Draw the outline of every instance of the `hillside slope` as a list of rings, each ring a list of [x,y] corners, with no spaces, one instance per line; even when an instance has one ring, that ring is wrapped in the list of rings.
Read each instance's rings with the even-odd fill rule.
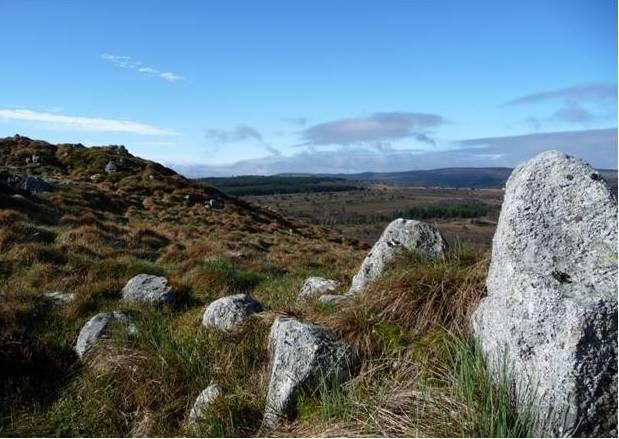
[[[469,436],[530,435],[530,424],[513,410],[507,389],[492,384],[479,353],[468,336],[467,319],[484,292],[487,258],[480,252],[456,246],[442,261],[422,258],[404,252],[370,289],[339,308],[312,300],[302,301],[296,297],[308,276],[323,276],[339,282],[338,292],[345,292],[367,250],[324,229],[307,225],[221,194],[215,189],[193,183],[160,165],[132,156],[122,147],[86,148],[80,145],[54,145],[17,136],[0,140],[0,371],[0,436],[320,436],[415,436]],[[297,420],[269,429],[262,425],[270,370],[267,337],[274,318],[282,314],[323,325],[352,345],[360,360],[356,378],[342,386],[307,388],[299,395]],[[241,293],[249,293],[265,307],[233,334],[223,333],[201,325],[205,306],[222,297]],[[138,329],[130,334],[116,326],[81,362],[73,351],[80,328],[96,313],[121,310]],[[120,301],[122,287],[136,274],[164,275],[172,285],[176,306],[164,307]],[[195,398],[213,382],[225,393],[196,427],[187,422]],[[53,292],[73,294],[65,303],[47,296]]]

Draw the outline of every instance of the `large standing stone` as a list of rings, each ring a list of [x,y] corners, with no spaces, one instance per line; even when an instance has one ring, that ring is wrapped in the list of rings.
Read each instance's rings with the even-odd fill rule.
[[[141,302],[150,303],[158,305],[165,304],[172,304],[174,301],[174,295],[170,286],[165,277],[146,274],[139,274],[128,281],[121,291],[123,300],[129,302]]]
[[[268,427],[274,427],[282,417],[290,416],[294,414],[297,392],[303,387],[313,390],[314,386],[323,378],[327,384],[336,380],[346,380],[350,375],[354,362],[354,356],[352,347],[342,341],[335,341],[332,334],[325,328],[316,325],[304,323],[294,319],[278,317],[272,326],[269,338],[269,350],[271,357],[271,378],[268,391],[264,419],[264,424]]]
[[[492,369],[496,373],[506,361],[516,389],[528,388],[536,391],[543,413],[553,407],[554,414],[551,419],[552,435],[617,435],[617,204],[608,187],[596,171],[583,162],[554,150],[537,156],[515,170],[506,185],[505,197],[493,243],[492,256],[487,282],[488,295],[473,316],[473,328]],[[525,397],[524,392],[519,390],[520,398]]]
[[[118,310],[113,312],[106,312],[100,313],[91,318],[82,328],[79,333],[75,348],[77,355],[81,358],[105,335],[111,322],[117,320],[126,326],[129,333],[133,334],[137,333],[137,328],[131,323],[126,315]]]
[[[382,275],[388,263],[394,259],[397,254],[403,250],[414,250],[429,257],[443,258],[448,245],[437,228],[433,225],[419,221],[399,218],[395,220],[388,225],[379,239],[374,245],[363,262],[359,271],[352,279],[352,284],[349,294],[361,291],[370,283]]]
[[[253,314],[262,311],[262,306],[252,298],[245,294],[238,294],[221,298],[211,303],[206,309],[203,316],[202,325],[209,327],[213,327],[225,331],[234,331],[242,324]]]
[[[298,299],[304,299],[315,298],[323,294],[330,293],[336,290],[339,285],[337,281],[320,277],[310,277],[307,278],[298,295]]]

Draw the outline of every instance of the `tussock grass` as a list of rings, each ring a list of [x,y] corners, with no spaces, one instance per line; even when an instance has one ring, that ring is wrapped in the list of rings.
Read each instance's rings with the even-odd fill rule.
[[[487,268],[488,258],[481,252],[464,248],[456,248],[448,253],[444,260],[429,260],[411,252],[404,253],[392,264],[392,268],[385,276],[374,283],[362,294],[344,304],[339,312],[331,314],[322,320],[339,334],[350,341],[362,352],[369,354],[375,354],[395,346],[401,346],[409,343],[415,338],[437,328],[445,329],[458,333],[467,332],[469,314],[474,310],[485,291],[485,275]]]

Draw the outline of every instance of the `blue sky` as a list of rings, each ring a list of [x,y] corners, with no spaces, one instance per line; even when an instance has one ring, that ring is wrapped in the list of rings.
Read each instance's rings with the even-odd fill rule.
[[[443,0],[373,1],[352,0],[310,1],[56,1],[0,0],[0,39],[0,136],[21,134],[54,142],[80,142],[87,145],[124,144],[135,155],[160,161],[188,175],[269,174],[283,172],[345,172],[407,170],[455,166],[512,166],[545,149],[559,149],[585,158],[598,167],[617,168],[617,6],[614,0],[565,0],[473,1]]]

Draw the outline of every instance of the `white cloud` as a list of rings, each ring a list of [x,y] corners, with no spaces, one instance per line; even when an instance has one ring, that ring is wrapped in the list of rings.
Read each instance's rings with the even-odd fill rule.
[[[183,77],[170,72],[162,72],[164,73],[159,73],[159,76],[164,79],[171,82],[182,80],[184,79]]]
[[[105,53],[101,55],[101,58],[119,67],[134,70],[140,73],[151,76],[156,76],[170,82],[174,82],[186,79],[185,78],[172,72],[163,72],[157,69],[144,64],[144,63],[134,60],[131,56],[115,55]]]
[[[146,124],[136,122],[113,119],[98,118],[75,116],[68,116],[51,113],[42,112],[38,112],[22,109],[6,109],[0,111],[0,120],[24,121],[29,122],[37,122],[60,127],[71,130],[78,130],[96,132],[120,132],[147,135],[175,135],[173,131]]]

